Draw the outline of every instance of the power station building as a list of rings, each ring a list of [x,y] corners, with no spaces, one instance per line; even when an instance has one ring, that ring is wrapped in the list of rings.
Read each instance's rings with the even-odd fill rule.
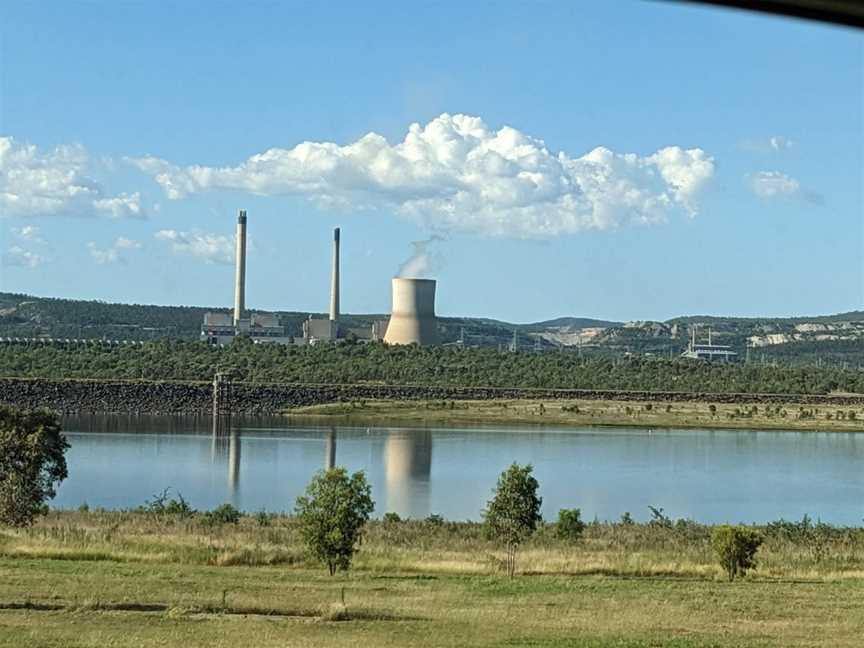
[[[217,312],[205,312],[201,330],[201,339],[215,345],[226,345],[240,335],[258,343],[297,344],[313,344],[321,342],[335,342],[344,336],[344,331],[340,325],[340,228],[335,228],[333,235],[329,315],[325,318],[309,318],[302,323],[302,337],[295,338],[288,334],[275,313],[247,313],[245,296],[246,266],[247,215],[245,210],[240,210],[236,227],[236,245],[233,313]],[[435,310],[436,280],[397,277],[392,279],[392,309],[389,321],[376,321],[372,323],[371,340],[382,340],[388,344],[406,344],[434,345],[440,343]]]
[[[329,315],[327,319],[316,319],[311,317],[303,322],[303,339],[308,343],[314,344],[320,341],[330,342],[335,341],[340,337],[339,317],[340,313],[340,228],[334,228],[332,260],[331,285]]]
[[[394,277],[392,281],[392,304],[391,315],[384,338],[384,343],[404,345],[410,344],[427,345],[435,345],[440,343],[435,310],[435,302],[436,280]]]
[[[257,343],[271,343],[288,344],[292,343],[292,338],[286,335],[285,328],[280,325],[278,317],[270,313],[252,313],[247,316],[245,302],[246,256],[246,239],[247,215],[245,210],[240,210],[236,230],[234,310],[232,314],[221,312],[205,312],[200,339],[214,345],[225,345],[242,335]]]

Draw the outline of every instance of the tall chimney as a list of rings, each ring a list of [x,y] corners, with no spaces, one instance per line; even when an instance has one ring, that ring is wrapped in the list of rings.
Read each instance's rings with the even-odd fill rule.
[[[245,210],[240,210],[239,213],[236,231],[236,261],[235,284],[234,325],[239,327],[239,322],[243,317],[245,309],[245,277],[246,255],[246,226],[247,218]]]
[[[339,303],[339,286],[340,280],[339,275],[340,253],[340,228],[334,228],[332,269],[330,309],[329,316],[330,322],[338,323],[340,306]]]

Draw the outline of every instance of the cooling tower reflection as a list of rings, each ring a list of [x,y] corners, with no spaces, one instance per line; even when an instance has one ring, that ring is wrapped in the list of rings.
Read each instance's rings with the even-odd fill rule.
[[[386,512],[397,512],[403,518],[423,519],[430,514],[430,482],[432,447],[432,436],[430,431],[418,429],[394,429],[388,431],[385,443],[384,454],[386,481]]]

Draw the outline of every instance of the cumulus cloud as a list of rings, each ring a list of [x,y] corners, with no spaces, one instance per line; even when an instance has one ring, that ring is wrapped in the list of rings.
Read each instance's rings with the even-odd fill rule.
[[[8,267],[34,268],[45,263],[47,259],[43,256],[18,246],[12,246],[2,255],[2,265]]]
[[[89,242],[87,246],[94,261],[99,264],[126,263],[126,257],[121,253],[125,250],[141,249],[142,245],[140,242],[123,237],[118,237],[110,247],[106,248],[99,248],[95,242]]]
[[[209,263],[230,264],[234,261],[235,246],[234,239],[227,236],[198,231],[184,232],[171,229],[165,229],[157,231],[154,236],[158,240],[169,243],[174,254],[188,255],[202,259]]]
[[[170,199],[180,199],[188,195],[209,190],[235,190],[264,195],[292,194],[306,196],[325,205],[390,209],[438,230],[464,230],[491,236],[540,238],[589,230],[612,229],[634,223],[660,223],[677,213],[696,215],[699,195],[714,173],[714,159],[700,148],[665,147],[648,156],[614,152],[601,146],[579,157],[550,150],[543,141],[508,126],[493,131],[479,117],[443,114],[425,125],[411,124],[404,140],[394,145],[373,132],[344,147],[331,142],[303,142],[291,149],[275,148],[253,156],[238,165],[226,167],[193,166],[181,167],[151,156],[126,160],[154,178]]]
[[[87,152],[81,145],[63,145],[43,151],[33,145],[19,142],[14,137],[0,137],[0,216],[35,216],[65,214],[86,214],[101,213],[113,218],[144,217],[139,194],[121,194],[115,197],[105,195],[103,188],[88,173],[90,164]]]

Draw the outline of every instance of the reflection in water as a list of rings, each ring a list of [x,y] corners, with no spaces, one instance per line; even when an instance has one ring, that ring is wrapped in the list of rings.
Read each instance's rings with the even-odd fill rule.
[[[404,517],[418,519],[426,518],[430,513],[430,485],[432,437],[430,431],[418,429],[404,429],[400,430],[389,430],[385,443],[385,466],[387,511],[395,512]]]
[[[336,453],[336,435],[335,428],[330,427],[325,438],[325,469],[329,470],[335,467]]]
[[[376,503],[376,517],[392,510],[404,517],[422,518],[433,512],[451,519],[478,519],[498,476],[512,461],[534,464],[543,499],[543,515],[554,517],[559,508],[581,507],[586,518],[617,519],[627,510],[638,520],[648,519],[648,506],[663,507],[668,514],[708,522],[765,522],[779,518],[800,519],[805,513],[828,522],[859,525],[864,511],[864,434],[849,433],[607,429],[560,430],[555,428],[401,429],[320,426],[289,423],[279,418],[233,418],[229,429],[213,437],[211,417],[65,416],[62,425],[72,446],[67,455],[69,474],[50,506],[75,508],[83,503],[117,509],[137,506],[169,486],[203,511],[229,501],[242,510],[290,511],[316,471],[331,464],[366,472]]]
[[[211,447],[211,463],[227,463],[227,476],[228,490],[232,504],[237,505],[237,498],[240,480],[241,445],[240,434],[236,429],[230,427],[230,421],[217,426],[214,420]]]

